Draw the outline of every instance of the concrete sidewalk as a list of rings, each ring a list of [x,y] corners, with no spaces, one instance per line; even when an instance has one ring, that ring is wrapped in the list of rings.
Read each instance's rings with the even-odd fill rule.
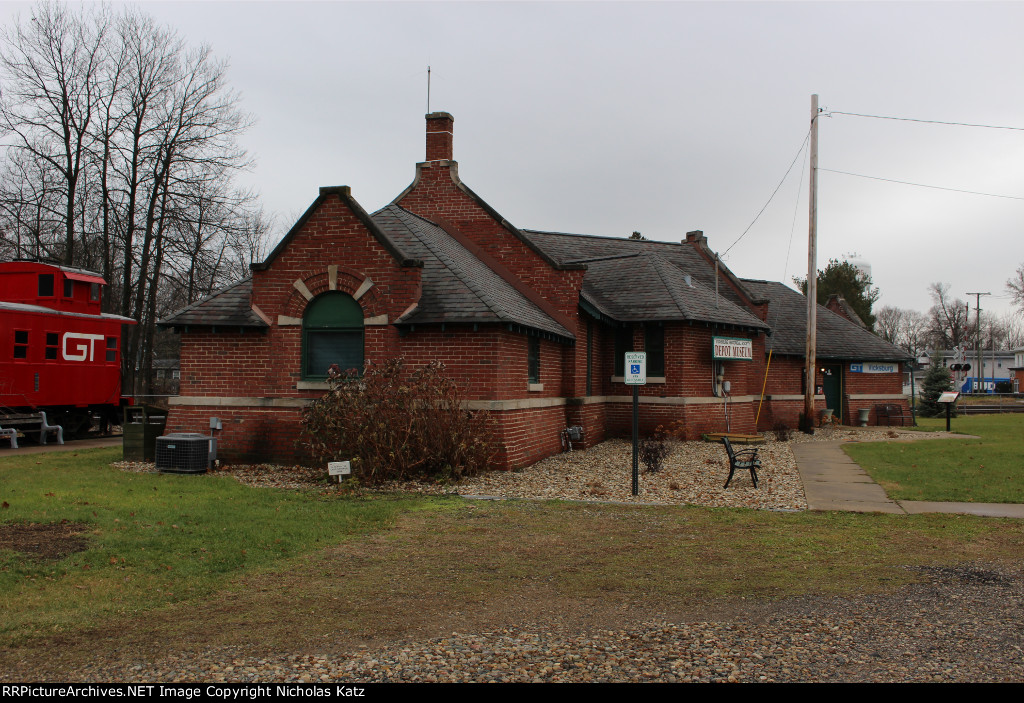
[[[793,443],[792,450],[796,459],[810,509],[909,514],[928,513],[954,513],[996,517],[1024,518],[1024,504],[995,504],[954,502],[896,501],[889,499],[882,488],[856,463],[841,449],[842,441]]]

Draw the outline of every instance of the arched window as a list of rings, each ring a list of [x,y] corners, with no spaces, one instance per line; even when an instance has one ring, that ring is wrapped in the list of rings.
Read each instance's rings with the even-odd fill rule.
[[[351,296],[341,292],[329,292],[319,296],[308,305],[303,317],[303,347],[302,374],[305,379],[325,379],[331,364],[337,364],[343,371],[354,368],[362,373],[364,358],[363,314],[358,302]]]

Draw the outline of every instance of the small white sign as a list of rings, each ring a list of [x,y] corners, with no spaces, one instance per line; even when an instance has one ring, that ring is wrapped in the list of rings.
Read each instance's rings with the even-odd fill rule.
[[[865,362],[860,363],[854,363],[850,364],[850,372],[855,373],[868,373],[872,374],[893,373],[898,373],[898,363]]]
[[[712,358],[718,360],[752,360],[752,339],[735,338],[713,337],[713,353]]]
[[[646,385],[646,352],[625,352],[624,379],[625,384],[630,385]]]
[[[351,475],[351,461],[341,461],[339,462],[329,462],[328,467],[329,475],[333,476],[338,475]]]

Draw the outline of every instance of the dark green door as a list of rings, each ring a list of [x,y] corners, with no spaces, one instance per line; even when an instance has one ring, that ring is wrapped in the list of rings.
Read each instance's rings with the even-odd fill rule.
[[[826,403],[826,408],[834,410],[832,414],[842,422],[842,365],[822,365],[823,379],[823,386]]]

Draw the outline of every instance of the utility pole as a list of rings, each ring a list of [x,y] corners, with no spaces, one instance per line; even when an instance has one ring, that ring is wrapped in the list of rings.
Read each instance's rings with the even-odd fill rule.
[[[813,432],[814,422],[814,405],[816,370],[816,251],[818,132],[819,109],[817,93],[811,96],[810,172],[809,179],[809,231],[807,293],[807,333],[805,357],[806,365],[804,408],[804,425],[801,429],[807,433]]]
[[[981,383],[978,388],[979,392],[984,392],[984,376],[983,357],[980,334],[981,330],[980,323],[980,297],[992,295],[988,292],[984,293],[967,293],[967,295],[976,295],[976,334],[977,354],[978,368],[975,377],[977,383],[979,373],[981,376]]]

